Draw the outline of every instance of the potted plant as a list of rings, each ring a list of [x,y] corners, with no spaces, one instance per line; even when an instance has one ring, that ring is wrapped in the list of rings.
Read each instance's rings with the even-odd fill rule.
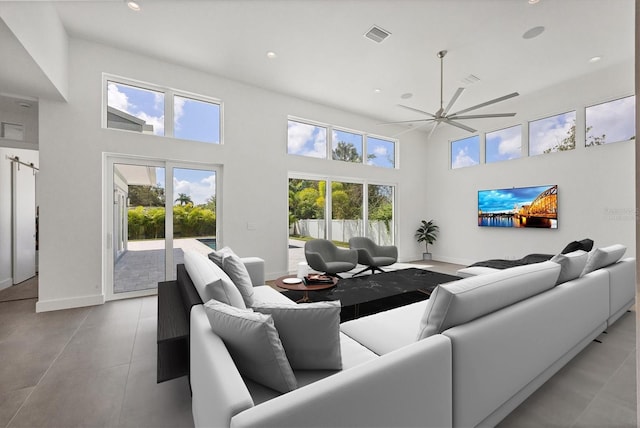
[[[427,221],[422,219],[421,225],[416,231],[415,236],[418,243],[423,242],[425,243],[425,248],[426,252],[423,253],[423,260],[432,260],[432,255],[428,251],[428,245],[434,243],[437,239],[437,235],[439,231],[439,227],[435,225],[433,220]]]

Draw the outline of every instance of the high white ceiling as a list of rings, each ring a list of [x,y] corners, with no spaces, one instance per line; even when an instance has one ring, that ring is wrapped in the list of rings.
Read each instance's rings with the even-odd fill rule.
[[[88,39],[303,98],[338,107],[382,120],[406,120],[416,118],[416,114],[396,106],[400,103],[433,112],[439,107],[440,63],[435,53],[446,48],[444,98],[446,103],[466,76],[473,74],[481,80],[469,86],[453,110],[458,110],[515,91],[524,94],[617,64],[630,63],[634,56],[634,0],[541,0],[536,4],[529,4],[528,0],[174,0],[140,0],[142,11],[133,13],[122,0],[106,1],[62,1],[55,4],[61,20],[70,36]],[[380,45],[363,36],[374,24],[392,33]],[[536,26],[545,26],[545,31],[535,39],[523,39],[523,33]],[[274,60],[266,57],[269,50],[278,54]],[[602,60],[593,64],[588,60],[601,55]],[[401,94],[413,94],[412,98],[402,99]]]

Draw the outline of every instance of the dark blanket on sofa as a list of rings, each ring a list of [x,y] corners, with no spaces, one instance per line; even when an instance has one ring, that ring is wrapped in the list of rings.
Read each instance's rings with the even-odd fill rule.
[[[480,266],[481,267],[488,267],[498,269],[503,269],[530,264],[543,262],[551,259],[554,255],[546,254],[530,254],[520,259],[514,260],[498,259],[494,259],[477,262],[469,266],[470,267]]]
[[[486,260],[475,263],[467,267],[488,267],[498,269],[505,269],[513,267],[543,262],[551,259],[554,255],[533,253],[526,256],[520,259],[515,260],[497,259]],[[586,238],[579,241],[573,241],[566,245],[560,253],[565,254],[575,251],[580,250],[590,252],[594,243],[592,239]]]

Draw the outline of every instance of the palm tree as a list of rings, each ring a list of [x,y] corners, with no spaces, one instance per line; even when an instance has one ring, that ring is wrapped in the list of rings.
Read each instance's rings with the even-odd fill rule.
[[[178,198],[176,198],[175,202],[179,202],[180,205],[186,205],[190,203],[193,204],[193,202],[190,196],[186,194],[182,193],[179,193]]]

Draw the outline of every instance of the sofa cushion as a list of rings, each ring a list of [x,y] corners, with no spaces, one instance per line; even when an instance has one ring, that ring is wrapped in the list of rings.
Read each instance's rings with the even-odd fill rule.
[[[419,327],[418,340],[423,339],[434,334],[440,333],[454,326],[468,322],[547,290],[555,286],[560,272],[560,265],[550,261],[515,267],[484,275],[470,277],[437,286],[432,293],[429,299]]]
[[[583,275],[593,271],[610,265],[620,260],[626,251],[626,246],[620,244],[616,244],[607,247],[597,248],[589,252],[588,260],[582,274]]]
[[[188,250],[184,252],[184,261],[185,267],[202,301],[206,302],[212,299],[240,308],[247,308],[241,294],[226,273],[220,268],[213,263],[204,255],[195,251]]]
[[[337,370],[342,368],[342,363],[340,343],[340,316],[341,306],[339,301],[332,301],[292,305],[288,304],[261,304],[254,307],[255,311],[272,316],[281,341],[290,364],[293,369],[313,370],[318,369]]]
[[[341,331],[377,354],[382,355],[390,352],[415,342],[416,338],[414,326],[418,325],[427,305],[427,300],[418,302],[344,322],[340,326]]]
[[[557,281],[557,285],[580,277],[587,262],[589,254],[585,251],[581,250],[577,250],[566,254],[559,254],[553,257],[550,261],[557,263],[562,267]]]
[[[285,353],[280,339],[271,316],[256,312],[250,309],[240,309],[215,300],[211,300],[204,304],[205,311],[211,325],[212,330],[222,339],[240,373],[256,382],[280,392],[287,392],[297,388],[297,381]]]

